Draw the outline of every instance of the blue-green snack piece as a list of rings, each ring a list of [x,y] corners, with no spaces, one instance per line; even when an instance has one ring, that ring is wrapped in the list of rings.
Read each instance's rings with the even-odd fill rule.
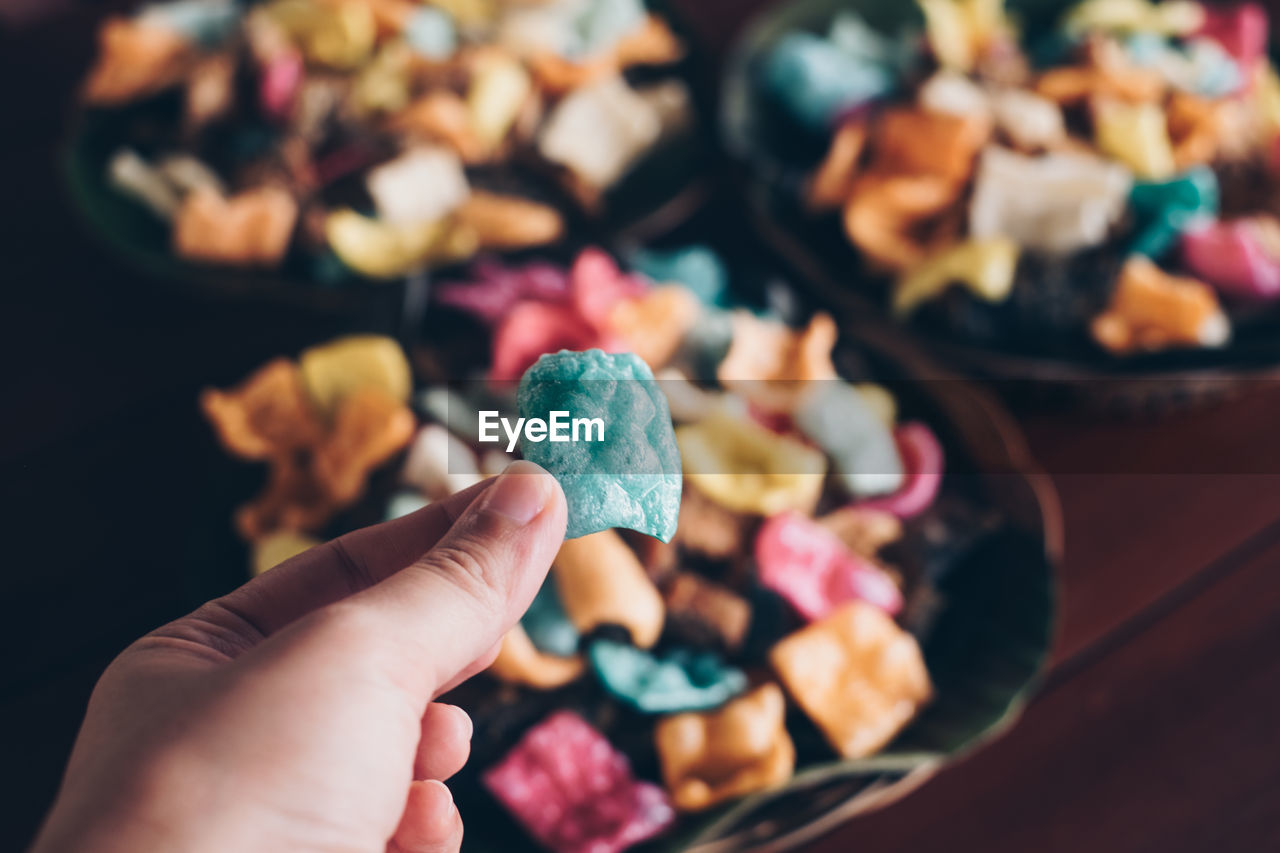
[[[162,26],[177,32],[193,42],[207,48],[217,47],[230,36],[242,14],[241,8],[231,0],[176,0],[176,2],[155,3],[142,8],[138,14],[139,20]]]
[[[319,286],[326,288],[338,287],[349,278],[350,274],[347,268],[333,251],[327,247],[310,261],[310,267],[313,278]]]
[[[1200,222],[1217,217],[1220,205],[1219,185],[1215,173],[1208,166],[1198,166],[1170,180],[1150,182],[1135,182],[1130,194],[1130,202],[1137,225],[1137,232],[1130,251],[1157,259],[1170,248],[1183,231]]]
[[[601,639],[591,643],[587,653],[588,660],[597,677],[608,692],[623,702],[644,713],[659,714],[707,710],[720,706],[747,688],[747,678],[741,670],[724,665],[714,653],[679,650],[662,659],[627,644]]]
[[[619,40],[642,24],[648,12],[641,0],[591,0],[576,21],[580,40],[580,55],[590,56],[610,50]]]
[[[923,34],[912,28],[906,28],[893,37],[887,36],[868,24],[861,16],[846,10],[838,13],[832,21],[828,34],[828,40],[836,47],[850,56],[867,62],[877,64],[896,74],[902,74],[910,71],[920,58],[919,42]]]
[[[762,71],[765,87],[805,126],[816,131],[826,130],[840,113],[888,93],[894,87],[894,75],[886,67],[849,54],[827,40],[809,33],[793,32],[783,37],[766,57]]]
[[[404,36],[406,41],[415,52],[426,58],[440,60],[450,58],[457,48],[457,34],[453,19],[444,11],[436,7],[424,6],[414,10],[409,17],[404,28]]]
[[[1042,70],[1061,65],[1069,64],[1072,56],[1080,46],[1083,36],[1075,33],[1070,33],[1061,29],[1055,29],[1032,39],[1026,47],[1027,55],[1035,69]]]
[[[571,657],[577,654],[580,635],[563,610],[553,577],[548,576],[521,620],[521,625],[532,642],[540,651],[562,657]]]
[[[870,497],[894,492],[902,485],[904,474],[902,462],[891,430],[858,389],[841,380],[819,381],[801,403],[793,417],[799,431],[831,457],[833,466],[847,491],[855,497]]]
[[[682,284],[696,295],[703,304],[714,307],[727,307],[728,271],[723,261],[715,251],[704,245],[692,245],[686,247],[667,251],[645,250],[635,252],[631,259],[631,267],[659,284],[673,282]]]
[[[521,421],[519,447],[523,457],[555,475],[564,491],[568,508],[567,539],[616,527],[632,529],[668,542],[676,531],[682,486],[682,468],[667,401],[644,362],[631,353],[608,354],[596,349],[545,354],[522,376],[516,397]]]

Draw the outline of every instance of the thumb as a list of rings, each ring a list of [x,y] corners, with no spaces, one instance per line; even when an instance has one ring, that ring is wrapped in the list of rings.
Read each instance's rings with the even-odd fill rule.
[[[564,538],[567,512],[564,496],[556,479],[534,463],[516,461],[473,500],[439,541],[410,565],[350,597],[317,612],[296,627],[309,635],[307,645],[328,657],[333,666],[343,661],[368,673],[372,666],[380,669],[425,706],[437,692],[491,650],[527,609],[543,580]]]

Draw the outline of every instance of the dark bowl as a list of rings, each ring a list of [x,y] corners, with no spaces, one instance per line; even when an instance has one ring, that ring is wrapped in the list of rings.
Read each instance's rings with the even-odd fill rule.
[[[969,375],[990,380],[1015,400],[1040,404],[1078,404],[1117,412],[1156,411],[1215,400],[1237,392],[1251,382],[1280,378],[1280,309],[1228,305],[1235,328],[1232,343],[1220,349],[1184,349],[1116,358],[1082,338],[1052,351],[1031,346],[983,343],[946,330],[899,322],[889,316],[885,280],[860,273],[861,260],[834,216],[817,217],[805,211],[799,195],[804,179],[825,153],[825,139],[798,137],[756,85],[758,60],[782,35],[795,29],[821,33],[837,11],[852,9],[885,33],[924,25],[915,3],[872,0],[797,0],[776,6],[755,20],[735,46],[724,71],[720,124],[722,142],[744,175],[740,185],[757,230],[787,262],[799,281],[862,337],[873,336],[892,349],[924,351],[937,362]],[[1007,5],[1030,39],[1047,32],[1071,3],[1060,0],[1008,0]]]
[[[635,849],[642,851],[774,851],[790,849],[856,815],[880,807],[909,792],[938,769],[1010,728],[1042,673],[1055,631],[1058,593],[1056,574],[1062,547],[1061,511],[1050,478],[1036,467],[1014,421],[988,393],[965,380],[924,366],[917,360],[846,334],[837,349],[836,364],[846,376],[869,376],[890,389],[907,417],[925,421],[936,431],[946,450],[948,471],[940,500],[949,506],[936,523],[952,530],[945,553],[931,556],[946,566],[930,577],[928,599],[938,604],[912,629],[917,634],[937,690],[935,700],[883,753],[857,761],[832,760],[822,744],[800,745],[801,763],[795,777],[783,786],[706,813],[683,816],[676,833]],[[465,850],[494,853],[527,847],[527,837],[479,783],[478,768],[467,768],[451,783],[467,826]],[[806,316],[813,306],[778,282],[776,256],[765,247],[721,239],[739,296],[751,303],[769,305],[794,320]],[[431,311],[421,338],[433,350],[462,333],[471,340],[444,355],[417,353],[442,378],[469,377],[486,356],[483,329],[462,323],[450,312]],[[662,242],[678,245],[720,230],[739,234],[732,211],[710,209]],[[511,715],[523,718],[517,729],[536,721],[556,699],[523,691]],[[489,689],[457,698],[459,704],[493,692]],[[566,702],[592,701],[574,693]],[[486,724],[477,716],[478,733]]]
[[[846,376],[870,376],[893,391],[905,416],[928,422],[944,445],[948,466],[939,505],[949,509],[928,518],[946,535],[923,538],[921,562],[932,566],[921,616],[909,626],[919,637],[936,691],[935,701],[881,754],[857,761],[835,761],[815,731],[796,741],[805,762],[787,785],[681,821],[677,833],[636,848],[640,851],[774,851],[790,849],[844,821],[904,796],[939,768],[977,748],[1012,726],[1043,672],[1056,629],[1062,516],[1050,478],[1036,467],[1014,421],[988,393],[962,378],[944,375],[894,351],[845,334],[837,351],[837,365]],[[727,258],[741,297],[799,320],[813,307],[778,282],[776,256],[766,247],[732,237],[743,233],[739,213],[730,207],[703,212],[663,241],[672,246],[703,239],[731,249]],[[217,453],[208,439],[210,507],[199,515],[210,523],[192,549],[195,562],[207,564],[199,575],[231,585],[226,567],[244,563],[244,549],[228,536],[232,507],[249,497],[262,474],[253,465],[231,464]],[[412,355],[418,381],[467,381],[488,357],[485,329],[452,311],[428,309]],[[467,827],[464,850],[500,853],[530,847],[527,836],[485,790],[477,774],[502,745],[482,740],[484,707],[477,706],[476,766],[466,768],[450,782]],[[398,460],[382,468],[371,482],[366,498],[335,521],[324,533],[335,536],[360,525],[377,522],[396,487]],[[522,718],[519,731],[549,710],[556,697],[534,692],[522,694],[512,715]],[[563,248],[549,256],[566,263],[573,253]],[[197,591],[206,598],[217,592],[212,586]],[[481,695],[492,696],[492,686],[480,685]],[[450,698],[465,706],[467,696]]]
[[[123,143],[122,127],[140,112],[170,109],[162,95],[117,111],[73,107],[60,160],[66,189],[87,230],[151,284],[205,298],[270,302],[321,313],[347,315],[412,309],[423,304],[427,277],[458,271],[459,267],[446,267],[391,281],[371,280],[338,268],[322,279],[315,274],[315,263],[291,252],[279,269],[267,271],[194,264],[175,256],[170,247],[170,229],[139,204],[112,188],[106,179],[106,163]],[[602,243],[619,238],[648,239],[678,224],[699,208],[709,193],[705,182],[714,134],[704,105],[695,103],[694,125],[659,144],[605,193],[598,211],[587,214],[548,170],[522,162],[467,171],[476,185],[533,198],[558,208],[566,219],[566,233]],[[647,80],[685,77],[699,59],[690,49],[678,63],[660,68],[638,69],[635,75]],[[545,246],[511,253],[513,257],[537,256]],[[692,43],[676,21],[671,24],[688,46]],[[665,5],[658,0],[648,4],[660,13]]]

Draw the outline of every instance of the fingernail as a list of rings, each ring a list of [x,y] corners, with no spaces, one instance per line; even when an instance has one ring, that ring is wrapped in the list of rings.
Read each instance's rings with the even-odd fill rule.
[[[452,807],[454,802],[451,790],[445,783],[437,780],[429,780],[427,784],[443,792],[444,799],[448,807]]]
[[[542,468],[530,462],[519,460],[510,464],[484,494],[483,510],[496,513],[521,524],[527,523],[539,514],[546,505],[551,495],[549,476]]]
[[[458,714],[464,722],[467,733],[466,738],[469,743],[474,735],[474,723],[469,713],[464,709],[459,706],[453,705],[445,705],[452,708],[454,713]]]

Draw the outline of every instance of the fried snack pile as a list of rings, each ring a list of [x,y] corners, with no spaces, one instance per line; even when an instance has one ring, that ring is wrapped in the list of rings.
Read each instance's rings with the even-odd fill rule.
[[[283,358],[273,360],[230,391],[206,389],[199,403],[225,449],[236,457],[268,464],[267,482],[261,495],[238,510],[234,520],[239,534],[258,549],[253,570],[258,573],[314,543],[305,535],[319,533],[336,514],[362,497],[369,475],[407,445],[417,422],[407,403],[411,386],[410,368],[397,342],[383,337],[347,337],[305,351],[296,362]]]
[[[787,33],[760,59],[758,85],[800,138],[827,141],[827,154],[810,171],[802,202],[813,215],[836,214],[868,273],[893,280],[889,302],[895,314],[973,341],[1032,349],[1097,347],[1118,356],[1177,348],[1222,347],[1232,336],[1230,308],[1280,296],[1280,79],[1267,57],[1268,21],[1259,5],[1209,6],[1187,0],[1085,0],[1070,10],[1052,33],[1023,36],[997,0],[917,0],[925,18],[925,38],[877,32],[851,11],[838,13],[826,34]]]
[[[476,721],[476,760],[485,785],[535,840],[554,851],[618,850],[668,828],[671,813],[703,810],[786,782],[799,765],[875,754],[904,729],[931,697],[930,676],[916,638],[895,620],[908,612],[921,578],[896,562],[920,541],[943,475],[942,449],[927,425],[899,420],[896,401],[884,387],[840,379],[832,358],[837,335],[832,319],[821,313],[799,328],[730,304],[719,259],[702,247],[639,256],[658,278],[624,270],[605,252],[588,248],[566,269],[540,262],[517,267],[477,262],[470,281],[442,283],[435,298],[491,330],[488,376],[419,392],[415,402],[427,420],[401,472],[405,489],[387,511],[397,516],[499,470],[510,460],[504,446],[478,441],[481,411],[513,412],[517,376],[547,351],[596,347],[643,352],[656,379],[625,378],[599,353],[560,352],[536,363],[567,362],[596,371],[604,421],[643,424],[669,407],[684,474],[678,524],[669,542],[631,530],[605,529],[565,541],[539,594],[486,673],[448,698],[466,707]],[[787,724],[789,710],[807,716],[828,746],[810,737],[804,753]],[[619,470],[582,475],[576,487],[607,494]],[[644,381],[644,394],[615,386]],[[590,453],[572,443],[564,453]]]
[[[441,0],[170,0],[149,5],[130,17],[110,17],[99,32],[99,52],[84,84],[83,100],[110,128],[120,147],[107,164],[108,182],[171,226],[173,252],[192,262],[273,269],[292,259],[298,270],[326,281],[350,272],[372,279],[394,279],[428,266],[466,259],[481,249],[511,250],[557,242],[565,228],[560,206],[532,196],[541,181],[592,212],[607,191],[662,140],[685,129],[692,115],[686,87],[672,78],[633,87],[626,71],[672,65],[684,50],[663,20],[649,13],[641,0],[567,0],[464,2]]]

